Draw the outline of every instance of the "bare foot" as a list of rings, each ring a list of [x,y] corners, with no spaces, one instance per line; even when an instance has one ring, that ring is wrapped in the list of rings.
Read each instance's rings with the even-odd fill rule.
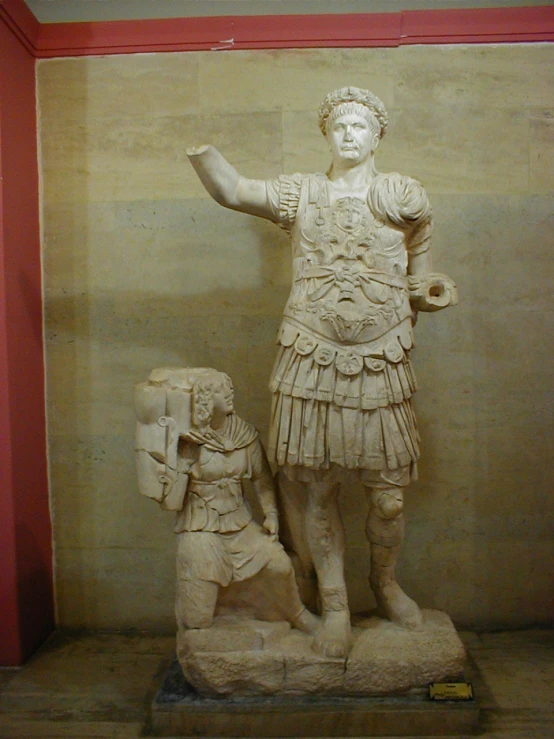
[[[384,616],[395,623],[407,629],[414,630],[418,628],[422,625],[422,617],[420,609],[414,601],[405,594],[396,581],[392,580],[381,586],[372,585],[373,590],[380,613]]]
[[[315,652],[323,656],[335,658],[342,658],[347,656],[349,650],[351,633],[350,618],[350,614],[348,610],[334,611],[325,613],[323,617],[323,622],[314,639],[313,648]]]
[[[313,614],[306,608],[305,608],[297,618],[293,621],[292,625],[296,628],[308,634],[314,635],[321,627],[322,623],[321,619]]]

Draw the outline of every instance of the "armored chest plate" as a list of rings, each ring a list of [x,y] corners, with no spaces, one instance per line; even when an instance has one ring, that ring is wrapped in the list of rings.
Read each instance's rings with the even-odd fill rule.
[[[355,196],[345,196],[333,200],[324,188],[320,187],[318,197],[310,199],[299,210],[293,234],[294,262],[293,287],[284,314],[325,338],[344,344],[360,344],[374,341],[387,334],[411,314],[407,291],[406,270],[407,259],[403,233],[376,219],[371,212],[365,199]]]

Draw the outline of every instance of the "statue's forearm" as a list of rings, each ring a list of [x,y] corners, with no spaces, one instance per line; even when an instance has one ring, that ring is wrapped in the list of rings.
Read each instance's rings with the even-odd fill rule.
[[[213,145],[205,145],[200,147],[187,149],[187,155],[202,183],[210,195],[220,204],[232,208],[238,208],[236,194],[240,176],[236,170]]]
[[[430,250],[428,248],[426,251],[416,254],[410,254],[408,265],[408,274],[412,276],[420,276],[429,273],[433,271],[432,259]]]
[[[258,439],[251,452],[252,476],[252,484],[259,503],[264,515],[278,511],[275,490],[272,473],[264,450]]]
[[[211,145],[205,145],[200,147],[187,149],[187,154],[191,163],[207,191],[219,204],[232,209],[271,220],[276,220],[269,202],[265,180],[249,179],[241,176],[216,148]]]
[[[253,486],[261,508],[264,515],[267,515],[278,510],[277,505],[276,498],[271,477],[270,478],[253,481]]]

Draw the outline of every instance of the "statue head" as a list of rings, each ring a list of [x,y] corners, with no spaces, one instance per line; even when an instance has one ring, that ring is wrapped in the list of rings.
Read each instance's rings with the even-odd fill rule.
[[[210,368],[198,368],[191,371],[193,374],[191,378],[192,394],[192,424],[198,429],[205,428],[210,425],[215,415],[224,416],[234,413],[232,381],[227,374]]]
[[[368,90],[355,87],[343,87],[328,94],[323,101],[318,111],[319,125],[323,135],[327,137],[329,124],[340,116],[347,115],[359,115],[365,118],[371,127],[378,135],[379,140],[384,135],[388,122],[388,116],[384,105],[380,99]]]

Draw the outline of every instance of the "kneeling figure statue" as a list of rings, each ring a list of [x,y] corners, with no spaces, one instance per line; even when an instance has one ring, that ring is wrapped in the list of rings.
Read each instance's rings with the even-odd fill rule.
[[[140,492],[160,503],[162,508],[176,511],[175,531],[178,536],[176,614],[180,643],[187,630],[211,628],[220,588],[250,579],[259,574],[268,579],[268,591],[281,611],[283,619],[304,632],[313,633],[320,622],[301,603],[291,561],[278,540],[279,519],[271,471],[256,429],[234,413],[232,382],[227,375],[210,368],[158,368],[151,373],[148,382],[136,386],[135,403],[137,416],[136,453]],[[245,479],[251,480],[265,518],[261,526],[253,520],[252,512],[244,496],[243,483]]]

